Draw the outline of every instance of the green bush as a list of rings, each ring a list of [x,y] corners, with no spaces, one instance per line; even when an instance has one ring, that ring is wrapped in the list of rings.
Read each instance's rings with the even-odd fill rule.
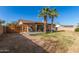
[[[79,32],[79,28],[77,28],[76,27],[75,32]]]

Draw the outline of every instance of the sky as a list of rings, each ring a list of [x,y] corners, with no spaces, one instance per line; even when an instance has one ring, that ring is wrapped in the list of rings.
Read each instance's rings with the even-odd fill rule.
[[[30,20],[43,22],[43,17],[38,17],[39,14],[41,9],[47,7],[52,8],[56,8],[59,14],[59,16],[53,20],[55,21],[53,22],[58,23],[64,25],[74,25],[78,23],[79,23],[79,7],[77,6],[0,6],[0,19],[4,20],[6,23],[10,22],[14,22],[22,18],[25,20]],[[51,21],[51,19],[50,18],[47,19],[48,21],[49,24]]]

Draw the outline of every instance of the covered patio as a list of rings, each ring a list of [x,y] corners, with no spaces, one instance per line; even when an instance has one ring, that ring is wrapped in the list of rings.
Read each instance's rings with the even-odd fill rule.
[[[41,22],[37,22],[29,21],[25,22],[23,21],[25,20],[21,21],[17,24],[20,25],[16,28],[19,28],[19,32],[43,32],[44,26],[43,28],[44,24]]]

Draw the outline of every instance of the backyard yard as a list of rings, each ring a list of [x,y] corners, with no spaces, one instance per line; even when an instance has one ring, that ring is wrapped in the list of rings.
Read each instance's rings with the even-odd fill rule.
[[[33,34],[23,33],[19,33],[21,34],[16,33],[12,33],[4,34],[1,36],[0,37],[0,52],[19,52],[28,53],[26,52],[30,53],[34,53],[32,52],[37,53],[47,53],[45,52],[53,53],[51,52],[55,53],[59,53],[70,52],[79,52],[79,33],[77,32],[55,32],[53,33],[37,33],[35,34],[31,33]]]

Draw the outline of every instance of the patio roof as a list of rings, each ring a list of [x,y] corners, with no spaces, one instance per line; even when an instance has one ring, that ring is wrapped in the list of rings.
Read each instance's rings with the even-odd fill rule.
[[[28,23],[44,23],[42,22],[37,22],[30,20],[20,20],[17,22]]]
[[[27,23],[36,23],[34,21],[28,20],[19,20],[19,22],[22,21],[20,22]]]

